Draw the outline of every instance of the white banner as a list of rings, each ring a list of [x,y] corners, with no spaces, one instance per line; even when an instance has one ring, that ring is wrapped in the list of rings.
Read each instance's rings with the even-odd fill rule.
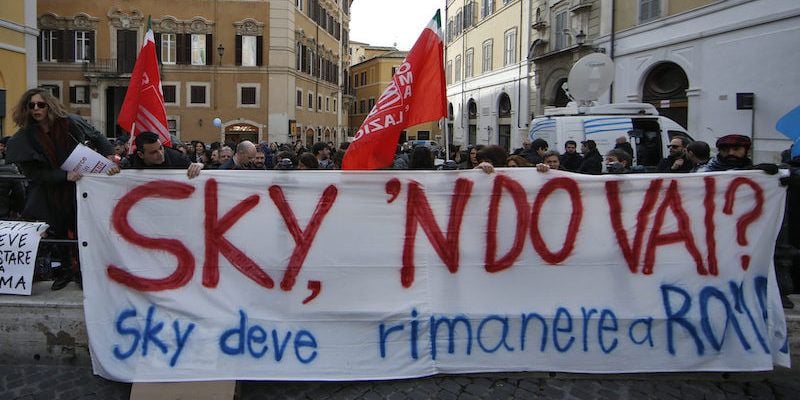
[[[41,236],[49,226],[45,222],[0,221],[0,294],[30,295],[32,287],[35,265]]]
[[[556,371],[602,373],[672,371],[754,371],[789,365],[786,329],[771,260],[786,195],[777,178],[755,171],[711,174],[590,176],[516,168],[489,175],[479,171],[404,172],[268,171],[205,171],[197,179],[187,180],[184,171],[125,171],[115,176],[85,176],[78,184],[79,227],[87,325],[95,373],[117,381],[267,380],[347,380],[407,378],[434,374],[500,371]]]

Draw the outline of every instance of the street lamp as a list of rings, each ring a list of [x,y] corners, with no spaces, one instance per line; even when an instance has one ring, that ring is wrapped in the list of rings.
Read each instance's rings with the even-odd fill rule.
[[[218,47],[217,48],[217,52],[219,56],[218,66],[219,64],[221,67],[221,64],[222,59],[225,49],[221,43],[220,43]]]
[[[585,44],[586,36],[586,35],[583,30],[579,30],[581,31],[579,33],[575,35],[576,44],[579,46],[583,46]]]

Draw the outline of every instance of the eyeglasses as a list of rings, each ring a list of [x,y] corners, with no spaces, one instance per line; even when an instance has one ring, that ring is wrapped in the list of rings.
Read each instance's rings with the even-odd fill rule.
[[[37,109],[35,108],[44,109],[48,107],[46,106],[48,106],[46,102],[29,102],[28,105],[29,109]]]
[[[667,148],[673,149],[683,147],[679,145],[675,145],[669,144],[671,145],[667,145]]]

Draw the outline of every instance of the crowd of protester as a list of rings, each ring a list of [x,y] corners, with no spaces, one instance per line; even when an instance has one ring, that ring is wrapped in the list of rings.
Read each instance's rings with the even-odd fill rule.
[[[204,170],[339,170],[349,143],[315,142],[308,147],[301,141],[286,143],[241,141],[228,143],[195,141],[183,142],[175,140],[166,148],[160,136],[151,132],[141,132],[131,143],[125,137],[110,141],[80,117],[68,114],[58,100],[45,90],[31,89],[25,93],[14,108],[13,119],[20,129],[14,136],[0,139],[0,175],[18,175],[21,171],[28,179],[25,187],[22,180],[0,179],[0,217],[44,221],[50,225],[49,237],[59,239],[76,239],[75,182],[81,178],[80,173],[61,171],[60,166],[79,143],[87,144],[116,164],[109,174],[118,173],[120,169],[185,169],[189,178],[195,178]],[[634,163],[634,151],[626,137],[618,138],[614,149],[601,155],[594,140],[581,141],[579,153],[577,141],[566,141],[562,153],[550,148],[545,140],[524,141],[522,147],[510,153],[503,147],[497,145],[441,148],[425,144],[414,146],[398,145],[394,162],[388,169],[437,170],[480,169],[490,174],[499,167],[533,168],[542,173],[556,170],[584,174],[626,174],[650,172],[671,173],[691,173],[736,170],[759,169],[771,174],[779,172],[776,164],[753,164],[749,156],[752,141],[744,135],[726,135],[716,141],[717,154],[712,156],[709,144],[677,136],[670,141],[667,154],[651,172]],[[791,160],[788,150],[783,161],[791,173],[784,181],[788,186],[786,219],[776,247],[776,263],[782,294],[788,293],[792,285],[791,269],[800,265],[800,225],[797,206],[800,196],[800,157]],[[60,267],[54,274],[53,290],[61,289],[74,279],[80,282],[79,262],[74,248],[62,246],[48,255],[59,259]],[[785,307],[793,306],[787,297],[783,296]]]

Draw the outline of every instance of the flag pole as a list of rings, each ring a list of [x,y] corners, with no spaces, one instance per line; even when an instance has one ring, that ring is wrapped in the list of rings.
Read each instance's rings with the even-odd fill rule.
[[[447,122],[448,122],[448,118],[447,116],[442,119],[442,120],[445,136],[445,141],[446,161],[450,161],[450,152],[449,133],[449,128]]]
[[[136,123],[135,120],[132,124],[131,131],[129,132],[128,149],[128,155],[132,154],[133,152],[133,142],[135,134],[134,134],[136,127]]]

